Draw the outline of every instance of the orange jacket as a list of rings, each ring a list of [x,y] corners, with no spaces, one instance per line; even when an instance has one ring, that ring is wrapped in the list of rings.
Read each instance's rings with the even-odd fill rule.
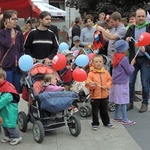
[[[85,86],[89,89],[90,93],[91,100],[92,99],[97,99],[108,98],[109,94],[109,92],[108,91],[111,87],[112,84],[111,77],[108,71],[103,68],[101,70],[97,70],[93,68],[95,67],[91,67],[90,70],[90,72],[88,74],[88,78],[87,78]],[[97,85],[93,87],[94,86],[90,86],[90,83],[93,82],[97,84]],[[105,89],[103,89],[99,86],[106,86],[108,90],[107,90]]]

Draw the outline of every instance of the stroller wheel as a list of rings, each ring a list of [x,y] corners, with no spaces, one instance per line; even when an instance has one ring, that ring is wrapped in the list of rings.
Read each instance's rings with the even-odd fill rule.
[[[34,125],[33,123],[32,133],[33,131],[33,136],[36,142],[39,143],[40,143],[44,140],[45,134],[44,128],[42,123],[40,122],[42,121],[35,121]]]
[[[88,108],[85,106],[81,106],[79,110],[79,114],[83,117],[86,117],[88,114]]]
[[[70,130],[71,135],[75,136],[76,138],[81,132],[81,125],[80,121],[77,116],[73,115],[71,115],[68,120],[69,132]]]
[[[21,111],[20,113],[19,111],[18,118],[18,127],[20,131],[25,132],[26,132],[27,128],[27,117],[25,113]]]
[[[114,112],[115,110],[115,104],[113,102],[109,102],[108,106],[108,110],[111,112]]]
[[[86,107],[88,111],[86,112],[88,112],[87,115],[90,116],[91,114],[91,110],[90,106],[86,106]]]

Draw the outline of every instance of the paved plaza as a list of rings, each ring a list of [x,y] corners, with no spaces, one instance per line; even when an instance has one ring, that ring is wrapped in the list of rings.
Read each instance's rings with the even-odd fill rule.
[[[114,122],[110,119],[115,127],[114,129],[110,129],[106,127],[105,127],[101,124],[98,130],[94,132],[91,128],[91,117],[84,118],[79,116],[79,114],[77,114],[80,119],[82,128],[81,133],[78,137],[74,137],[71,135],[67,126],[62,127],[56,130],[51,131],[46,133],[45,136],[44,141],[40,144],[36,143],[33,137],[32,132],[32,124],[30,123],[28,124],[28,128],[26,133],[20,133],[23,138],[22,142],[16,146],[11,146],[7,143],[0,143],[0,150],[5,150],[3,149],[10,150],[148,150],[150,146],[150,142],[148,142],[150,138],[150,132],[148,127],[150,126],[150,117],[149,110],[145,113],[142,114],[138,113],[138,109],[136,109],[140,107],[140,102],[135,102],[136,107],[128,113],[128,115],[130,119],[134,119],[137,123],[136,125],[122,125],[122,124],[118,122]],[[27,112],[28,108],[28,107],[25,101],[21,100],[19,103],[19,110]],[[110,118],[114,118],[113,117],[113,112],[110,113]],[[147,122],[143,122],[143,121],[147,119]]]

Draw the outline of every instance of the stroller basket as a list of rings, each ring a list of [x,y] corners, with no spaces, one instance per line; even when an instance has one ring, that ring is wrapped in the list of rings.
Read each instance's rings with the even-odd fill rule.
[[[47,92],[39,94],[38,97],[41,103],[40,104],[40,108],[44,110],[47,110],[49,112],[55,113],[59,112],[63,110],[65,110],[71,106],[74,100],[77,96],[75,93],[76,92],[65,91],[62,91],[58,92]]]

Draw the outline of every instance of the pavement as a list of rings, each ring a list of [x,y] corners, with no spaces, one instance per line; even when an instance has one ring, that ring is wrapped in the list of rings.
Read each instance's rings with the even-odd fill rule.
[[[123,125],[119,122],[115,122],[111,119],[112,124],[116,127],[112,129],[105,127],[101,124],[97,131],[93,131],[91,128],[91,117],[84,118],[80,116],[77,114],[81,122],[81,128],[82,126],[81,134],[77,137],[73,137],[70,133],[67,125],[56,130],[50,131],[51,132],[46,132],[44,140],[41,144],[36,143],[33,137],[32,132],[32,124],[28,122],[28,128],[26,133],[20,133],[23,138],[22,142],[18,145],[14,146],[9,145],[9,143],[0,143],[0,150],[5,150],[3,149],[10,150],[64,150],[149,150],[150,144],[150,142],[148,142],[150,138],[150,133],[149,129],[150,123],[150,110],[149,110],[145,113],[138,113],[138,109],[139,109],[141,105],[139,101],[135,103],[135,108],[132,110],[128,112],[128,117],[133,120],[137,122],[137,124],[135,125]],[[19,103],[19,111],[22,111],[27,112],[28,108],[27,103],[23,100],[22,99]],[[110,112],[110,118],[113,118],[114,112]],[[143,122],[145,121],[147,120],[148,121],[144,123],[144,128],[143,126]],[[3,135],[0,135],[1,139]]]

